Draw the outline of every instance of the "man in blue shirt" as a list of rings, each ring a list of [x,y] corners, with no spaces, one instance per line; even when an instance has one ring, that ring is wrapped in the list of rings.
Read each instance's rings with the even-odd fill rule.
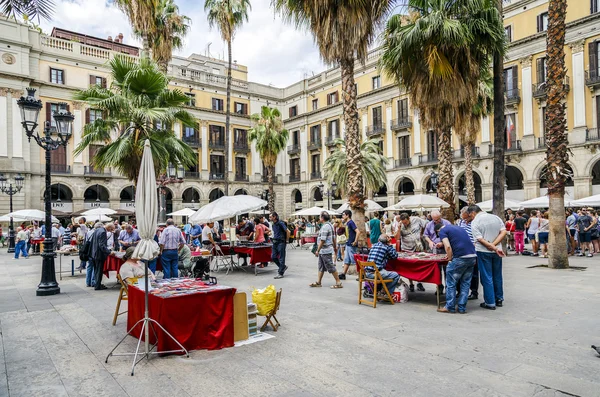
[[[356,224],[352,219],[352,212],[349,210],[344,210],[342,213],[342,218],[346,225],[346,232],[347,236],[346,247],[344,255],[344,260],[343,273],[338,275],[341,280],[346,280],[346,274],[348,271],[350,265],[356,266],[354,255],[356,254],[358,241],[359,240],[360,232],[357,228]]]
[[[370,262],[374,262],[384,280],[390,279],[394,280],[386,285],[390,293],[393,294],[397,285],[399,284],[400,276],[395,272],[386,270],[385,268],[389,259],[394,259],[398,258],[398,253],[393,245],[390,245],[390,237],[386,234],[381,234],[378,240],[378,242],[373,245],[369,253],[368,260]],[[374,278],[374,270],[372,267],[368,267],[364,270],[367,270],[366,277],[371,279]]]
[[[273,237],[272,255],[271,259],[279,267],[278,275],[273,278],[279,279],[284,277],[284,274],[288,267],[285,265],[286,253],[286,243],[289,239],[289,231],[286,224],[280,220],[278,215],[275,211],[270,214],[270,219],[272,223]]]
[[[201,224],[195,224],[191,229],[189,233],[190,237],[190,242],[192,242],[200,237],[202,233],[202,227],[199,225]]]
[[[436,234],[443,243],[449,262],[446,269],[446,303],[445,307],[438,309],[438,312],[447,313],[455,313],[457,304],[456,299],[456,287],[460,284],[460,290],[458,300],[458,312],[462,314],[466,313],[466,307],[473,270],[477,257],[474,245],[465,229],[454,225],[445,225],[442,223],[437,223],[434,229]]]

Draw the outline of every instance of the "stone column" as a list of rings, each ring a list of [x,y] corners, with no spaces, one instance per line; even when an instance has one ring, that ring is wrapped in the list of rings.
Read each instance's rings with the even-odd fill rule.
[[[572,69],[573,79],[572,83],[573,103],[573,113],[574,129],[581,129],[585,130],[587,126],[586,121],[585,87],[584,54],[584,40],[580,40],[569,44],[572,51]]]
[[[421,153],[421,129],[419,115],[418,111],[414,108],[413,115],[414,113],[413,120],[412,136],[413,140],[413,150],[414,154],[412,160],[413,166],[418,165],[419,157]],[[415,194],[419,194],[416,191],[416,185],[415,188]]]
[[[321,155],[321,169],[320,167],[321,172],[323,172],[323,168],[322,166],[324,163],[327,157],[328,153],[328,149],[326,145],[326,141],[328,136],[327,126],[327,122],[323,121],[321,125],[321,135],[322,143],[321,141],[322,146]]]
[[[73,124],[73,146],[76,147],[81,143],[83,132],[85,126],[85,122],[83,118],[83,112],[85,112],[85,103],[80,101],[73,101],[72,104],[73,110],[73,114],[75,118]],[[82,153],[81,153],[73,157],[73,163],[78,163],[81,165],[83,162],[83,157]],[[74,168],[74,174],[76,171]]]
[[[6,88],[0,88],[0,156],[8,156],[8,99],[7,97],[10,89]]]
[[[532,56],[528,56],[520,60],[521,68],[521,84],[523,112],[523,136],[532,135],[533,133],[533,103],[532,88]]]
[[[394,166],[393,161],[394,156],[393,149],[393,131],[391,130],[392,118],[393,113],[392,110],[392,100],[385,101],[386,116],[385,114],[386,120],[385,138],[386,140],[386,152],[382,153],[390,160],[387,166],[388,169],[393,169]]]
[[[201,129],[201,142],[202,146],[201,149],[201,168],[200,170],[203,175],[203,179],[208,177],[208,162],[209,158],[208,149],[209,144],[208,133],[208,121],[200,121]]]

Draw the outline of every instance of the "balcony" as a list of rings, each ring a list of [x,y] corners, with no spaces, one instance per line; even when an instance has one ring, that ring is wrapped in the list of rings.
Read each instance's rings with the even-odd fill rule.
[[[291,173],[289,176],[289,182],[299,182],[301,178],[300,177],[300,173],[299,171],[295,173]]]
[[[385,123],[379,123],[381,124],[376,124],[369,126],[367,126],[366,131],[366,133],[367,137],[376,136],[380,135],[385,133]]]
[[[111,174],[110,170],[100,169],[97,168],[92,166],[85,166],[84,169],[84,175],[89,175],[106,176],[110,176]]]
[[[506,146],[505,152],[520,152],[522,151],[521,144],[521,140],[517,140],[513,141],[509,141],[506,143],[507,147]]]
[[[209,180],[215,180],[219,181],[224,180],[224,173],[210,172]]]
[[[505,90],[505,104],[508,105],[515,105],[520,103],[521,99],[520,94],[520,90],[518,89],[511,89],[509,90]]]
[[[70,165],[62,164],[52,164],[50,165],[51,169],[51,173],[58,174],[69,174],[71,173],[71,169]]]
[[[321,140],[320,138],[316,139],[311,139],[311,140],[308,144],[308,148],[309,150],[313,150],[320,149],[322,145]]]
[[[320,171],[314,171],[316,172],[311,172],[310,177],[311,180],[320,179],[322,179],[322,176]]]
[[[399,159],[395,159],[394,164],[394,168],[398,169],[399,168],[404,168],[411,167],[412,165],[412,163],[411,158],[401,158]]]
[[[419,164],[427,164],[436,163],[438,162],[438,158],[437,153],[427,153],[429,154],[420,155],[419,158]]]
[[[210,140],[209,143],[209,148],[213,149],[217,149],[224,150],[225,148],[225,144],[224,139],[219,139],[221,140]]]
[[[406,130],[412,128],[412,122],[410,117],[406,116],[405,117],[394,119],[391,122],[391,128],[393,131]]]
[[[201,147],[201,140],[199,136],[184,136],[182,139],[183,142],[187,144],[191,147],[193,148],[197,148]]]
[[[247,141],[234,141],[234,151],[243,153],[247,153],[250,152],[250,147]]]
[[[586,129],[586,142],[591,141],[600,141],[600,130],[597,128]]]
[[[600,67],[596,68],[598,69],[591,69],[585,72],[585,84],[590,88],[594,88],[600,86]]]
[[[294,144],[287,147],[287,153],[290,155],[297,154],[301,152],[301,145],[298,143]]]
[[[196,171],[185,171],[184,174],[184,178],[187,179],[200,179],[201,175],[201,173]]]
[[[329,147],[334,146],[337,144],[334,142],[338,139],[342,138],[338,136],[327,136],[325,141],[325,145]]]
[[[247,182],[249,181],[249,177],[248,175],[240,174],[236,174],[235,177],[235,181]]]
[[[546,81],[542,82],[540,82],[536,84],[532,84],[532,89],[533,97],[537,99],[545,99],[547,96],[547,87],[548,85]],[[570,80],[568,76],[565,76],[564,83],[565,92],[569,92],[570,90]]]
[[[455,150],[453,154],[453,158],[456,159],[464,159],[465,157],[465,152],[466,152],[465,148],[460,148],[459,150]],[[479,158],[480,154],[479,147],[475,146],[473,146],[471,152],[471,157],[474,158]]]

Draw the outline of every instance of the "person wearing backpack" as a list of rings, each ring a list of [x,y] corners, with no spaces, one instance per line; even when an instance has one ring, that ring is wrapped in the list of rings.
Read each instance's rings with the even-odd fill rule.
[[[95,229],[89,229],[83,238],[80,244],[79,255],[82,264],[84,264],[91,260],[90,256],[91,250],[91,237]],[[94,287],[95,284],[94,279],[94,270],[93,266],[85,266],[86,272],[86,287]]]
[[[322,287],[322,281],[325,271],[329,272],[334,277],[336,284],[330,288],[335,289],[343,288],[340,280],[338,274],[333,258],[337,250],[336,241],[336,235],[334,227],[330,222],[330,216],[327,212],[323,211],[320,216],[321,223],[322,223],[317,240],[318,244],[315,254],[318,259],[318,280],[310,285],[310,287]]]

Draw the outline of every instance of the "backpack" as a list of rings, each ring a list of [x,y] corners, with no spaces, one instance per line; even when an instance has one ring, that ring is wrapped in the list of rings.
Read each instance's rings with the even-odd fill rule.
[[[90,259],[91,247],[91,239],[84,239],[83,243],[79,251],[79,256],[80,260],[84,262],[89,260]]]

